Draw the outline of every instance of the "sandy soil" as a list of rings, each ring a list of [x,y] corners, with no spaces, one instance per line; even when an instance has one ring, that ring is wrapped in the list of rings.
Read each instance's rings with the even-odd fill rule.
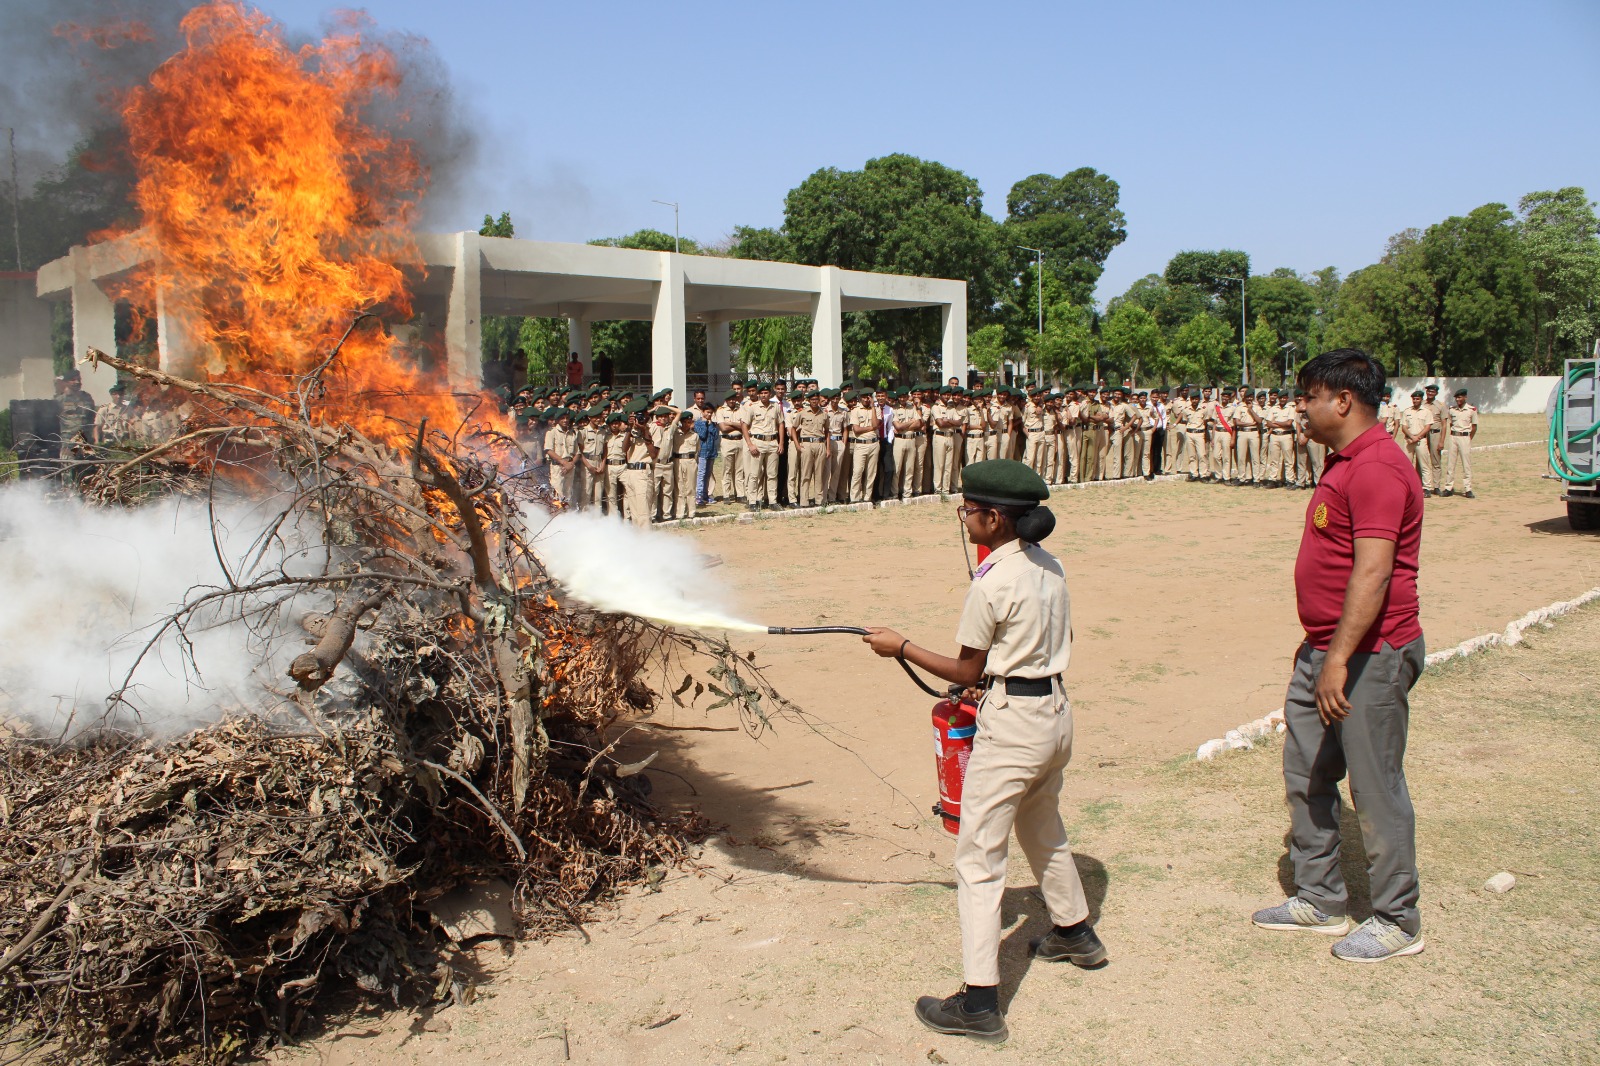
[[[1181,950],[1125,962],[1113,998],[1052,1017],[1046,989],[1035,988],[1011,1013],[1048,1031],[1007,1052],[928,1041],[908,1017],[909,995],[951,991],[959,982],[948,837],[927,815],[934,796],[928,711],[933,701],[913,688],[892,661],[873,658],[853,636],[740,638],[778,687],[806,711],[753,740],[741,732],[640,728],[629,736],[625,758],[661,749],[653,780],[662,803],[698,806],[728,830],[706,848],[700,869],[672,872],[656,892],[631,893],[600,927],[488,961],[492,998],[430,1018],[389,1015],[313,1044],[320,1062],[641,1061],[979,1061],[988,1055],[1093,1048],[1092,1031],[1148,1009],[1164,1011],[1164,1054],[1200,1062],[1217,1036],[1173,1005],[1175,988],[1209,1004],[1215,968],[1238,960],[1187,958]],[[1068,570],[1076,635],[1069,681],[1079,733],[1064,806],[1077,833],[1104,826],[1118,808],[1152,797],[1198,743],[1278,706],[1298,632],[1291,570],[1309,493],[1158,482],[1057,493],[1058,529],[1047,543]],[[683,532],[720,563],[708,572],[745,616],[767,624],[885,624],[930,647],[947,649],[968,578],[952,504],[714,526]],[[1526,446],[1475,456],[1477,500],[1429,499],[1423,542],[1423,622],[1430,647],[1444,647],[1600,583],[1600,552],[1567,528],[1557,485],[1543,479],[1543,450]],[[1238,909],[1237,895],[1185,876],[1212,877],[1189,851],[1212,855],[1204,841],[1168,840],[1157,850],[1135,841],[1115,857],[1121,893],[1137,883],[1163,897],[1158,910],[1206,923]],[[1044,927],[1025,874],[1007,902],[1020,923],[1007,939],[1007,958],[1026,975],[1025,941]],[[665,705],[654,723],[724,729],[735,724],[726,714]],[[1245,809],[1227,789],[1204,789],[1193,813],[1227,824]],[[1079,859],[1098,914],[1108,886],[1107,855]],[[1530,426],[1490,420],[1483,439],[1531,440]],[[1095,977],[1046,967],[1040,983],[1074,985]],[[1244,980],[1248,1004],[1269,1001],[1271,985]],[[1119,921],[1140,923],[1124,898]]]

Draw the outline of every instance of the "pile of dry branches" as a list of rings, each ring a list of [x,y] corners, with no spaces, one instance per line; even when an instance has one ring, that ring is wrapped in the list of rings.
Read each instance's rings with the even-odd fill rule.
[[[294,593],[317,592],[328,609],[298,618],[307,650],[294,659],[280,693],[293,719],[244,714],[163,745],[112,730],[70,745],[17,736],[0,742],[0,1062],[26,1050],[64,1060],[171,1059],[214,1062],[297,1031],[330,981],[397,1001],[448,994],[454,976],[424,913],[430,900],[467,881],[498,876],[512,883],[521,927],[537,933],[577,919],[602,891],[646,878],[651,867],[678,860],[703,827],[650,805],[647,776],[615,759],[614,726],[647,711],[655,697],[644,678],[686,652],[711,654],[711,672],[748,725],[777,697],[748,663],[704,639],[560,603],[540,564],[524,506],[539,491],[521,477],[513,440],[465,420],[448,434],[422,424],[384,441],[320,411],[329,361],[282,394],[185,380],[98,355],[122,371],[186,396],[193,409],[183,438],[133,462],[97,466],[80,485],[86,498],[125,499],[115,481],[180,456],[192,492],[270,492],[289,501],[271,527],[316,529],[318,553],[295,552],[300,568],[234,578],[212,588],[196,588],[162,628],[178,634],[219,603],[256,634],[272,632]],[[126,711],[137,692],[132,674],[109,704]]]

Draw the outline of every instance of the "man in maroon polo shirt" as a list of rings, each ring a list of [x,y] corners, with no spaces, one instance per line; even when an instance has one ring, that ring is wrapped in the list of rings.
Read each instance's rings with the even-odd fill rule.
[[[1297,890],[1294,898],[1253,914],[1253,924],[1265,929],[1310,931],[1340,937],[1331,952],[1346,961],[1371,963],[1422,952],[1414,812],[1402,768],[1408,728],[1408,693],[1423,670],[1425,653],[1416,591],[1424,494],[1418,474],[1377,418],[1386,376],[1376,360],[1356,349],[1337,349],[1307,362],[1297,380],[1307,393],[1308,436],[1330,448],[1322,478],[1309,504],[1295,572],[1298,610],[1304,633],[1285,700],[1284,778],[1291,815],[1290,851]],[[1372,916],[1352,931],[1346,914],[1347,891],[1340,867],[1340,780],[1347,775],[1368,858]]]

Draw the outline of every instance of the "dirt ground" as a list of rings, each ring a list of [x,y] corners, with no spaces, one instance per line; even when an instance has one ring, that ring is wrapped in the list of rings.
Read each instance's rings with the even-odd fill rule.
[[[631,893],[590,929],[483,961],[491,975],[477,1004],[428,1015],[374,1015],[274,1059],[328,1062],[895,1062],[1042,1061],[1045,1055],[1090,1062],[1322,1061],[1323,1049],[1299,1042],[1334,1025],[1356,1059],[1384,1061],[1593,1061],[1596,1032],[1595,840],[1588,816],[1600,794],[1579,753],[1595,749],[1591,673],[1600,612],[1587,611],[1544,642],[1431,673],[1417,692],[1414,753],[1431,945],[1424,958],[1353,975],[1318,944],[1255,933],[1241,917],[1281,893],[1282,791],[1270,749],[1198,765],[1188,758],[1198,743],[1279,706],[1297,634],[1291,569],[1309,494],[1174,482],[1057,492],[1058,531],[1045,543],[1067,566],[1076,635],[1069,678],[1078,739],[1063,805],[1112,964],[1093,973],[1029,963],[1025,942],[1046,928],[1025,864],[1013,867],[1002,968],[1014,1039],[995,1049],[926,1034],[908,1013],[916,994],[951,992],[960,982],[948,836],[927,814],[934,799],[928,698],[851,636],[739,639],[804,713],[751,740],[726,713],[667,706],[628,737],[625,758],[662,751],[650,774],[662,803],[697,806],[728,829],[706,846],[698,869],[671,871],[655,890]],[[714,526],[683,532],[719,563],[707,572],[745,616],[767,624],[886,624],[925,645],[946,649],[968,578],[952,504]],[[1475,499],[1429,499],[1423,539],[1422,619],[1430,648],[1442,648],[1600,584],[1596,542],[1570,532],[1538,446],[1475,455]],[[1502,867],[1537,874],[1505,900],[1485,898],[1476,886]],[[1538,419],[1487,419],[1481,442],[1538,438]],[[1571,731],[1576,747],[1548,744],[1531,730]]]

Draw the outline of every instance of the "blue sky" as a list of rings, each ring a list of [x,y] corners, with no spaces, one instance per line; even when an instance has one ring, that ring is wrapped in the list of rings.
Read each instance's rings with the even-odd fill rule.
[[[1250,252],[1256,273],[1276,267],[1356,269],[1377,258],[1389,234],[1539,189],[1581,184],[1600,197],[1600,2],[1593,0],[1419,3],[965,3],[487,3],[381,0],[365,6],[380,25],[431,39],[484,132],[483,149],[463,194],[429,221],[440,228],[476,227],[484,211],[511,210],[521,236],[574,241],[672,225],[672,212],[651,199],[680,201],[684,234],[713,243],[739,224],[779,225],[785,192],[818,167],[856,168],[871,157],[901,150],[957,167],[980,180],[989,212],[1000,218],[1010,184],[1029,174],[1093,166],[1120,182],[1129,240],[1112,254],[1097,296],[1103,302],[1183,248],[1237,247]],[[311,0],[257,0],[292,29],[315,29],[331,5]]]

